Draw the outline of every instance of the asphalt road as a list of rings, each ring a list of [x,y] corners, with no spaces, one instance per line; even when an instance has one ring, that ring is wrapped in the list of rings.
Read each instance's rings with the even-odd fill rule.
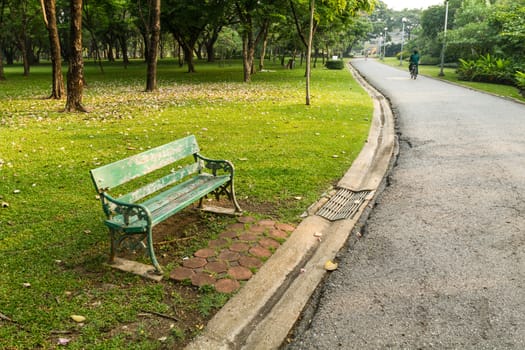
[[[354,245],[340,252],[338,257],[339,267],[316,292],[287,349],[525,349],[525,105],[420,76],[414,81],[409,79],[408,71],[395,69],[370,60],[355,60],[354,65],[370,82],[390,99],[398,120],[400,151],[396,166],[392,169],[387,186],[370,215],[363,237]]]

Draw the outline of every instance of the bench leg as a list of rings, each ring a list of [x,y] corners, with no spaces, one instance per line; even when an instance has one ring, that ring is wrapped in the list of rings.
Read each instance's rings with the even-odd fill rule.
[[[147,239],[147,247],[149,256],[152,263],[155,268],[155,273],[159,275],[163,273],[162,269],[156,258],[153,246],[152,227],[148,228]]]
[[[110,229],[110,248],[109,263],[113,265],[117,249],[122,241],[126,237],[123,235],[119,235],[116,229]],[[161,275],[163,272],[161,267],[157,260],[155,255],[153,245],[152,230],[150,227],[147,231],[147,251],[153,266],[155,267],[155,273]]]
[[[232,213],[238,214],[242,213],[242,210],[236,199],[232,181],[223,185],[214,191],[212,193],[217,201],[219,201],[221,195],[225,195],[231,201],[234,206],[234,213],[229,212],[229,208],[227,213],[231,215]],[[200,198],[198,208],[203,210],[203,201],[204,197]],[[226,211],[222,211],[208,210],[209,211],[219,213],[226,213]]]
[[[116,233],[114,229],[110,229],[110,249],[109,262],[110,264],[114,262],[117,246],[116,237]]]
[[[239,205],[236,198],[235,193],[233,179],[232,179],[230,183],[230,194],[229,196],[235,207],[235,211],[238,213],[242,212],[242,210]]]

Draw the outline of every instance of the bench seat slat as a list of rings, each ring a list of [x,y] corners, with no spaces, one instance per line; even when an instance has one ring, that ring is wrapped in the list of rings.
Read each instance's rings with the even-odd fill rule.
[[[132,192],[122,196],[118,200],[125,202],[134,203],[145,197],[173,184],[178,181],[179,181],[185,177],[198,172],[200,168],[200,164],[196,162],[185,167],[167,175],[161,178]]]
[[[229,176],[222,176],[212,177],[206,176],[210,179],[205,180],[205,182],[195,182],[188,192],[181,195],[179,193],[175,193],[176,197],[169,204],[159,208],[151,214],[154,218],[153,223],[155,225],[177,212],[188,206],[192,203],[210,193],[225,183],[229,181]]]
[[[191,198],[192,196],[198,199],[204,195],[196,191],[200,191],[208,193],[230,180],[230,176],[213,176],[205,174],[200,174],[199,176],[192,178],[185,182],[175,186],[153,198],[149,199],[142,204],[148,208],[154,218],[154,223],[157,215],[156,211],[162,208],[170,205],[170,202],[178,202],[180,198],[189,196]]]
[[[180,211],[192,203],[198,200],[230,180],[230,176],[226,175],[222,176],[213,176],[205,174],[201,174],[158,195],[141,204],[148,208],[151,214],[153,226],[163,221],[172,215]],[[121,228],[128,232],[141,232],[147,225],[145,221],[141,220],[130,222],[128,226],[125,226],[121,215],[117,215],[111,219],[105,221],[108,226],[112,228]]]

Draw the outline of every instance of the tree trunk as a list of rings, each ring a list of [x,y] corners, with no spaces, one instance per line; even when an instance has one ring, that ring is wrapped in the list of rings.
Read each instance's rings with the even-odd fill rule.
[[[251,13],[254,9],[252,7],[248,8],[244,8],[237,3],[237,13],[240,19],[241,24],[240,27],[240,33],[242,38],[243,48],[242,46],[243,60],[243,82],[251,82],[251,76],[254,72],[253,61],[254,63],[255,42],[253,28],[254,27]]]
[[[12,46],[5,48],[4,46],[4,53],[7,65],[12,65],[14,64],[14,60],[15,50],[13,46],[11,45]]]
[[[196,50],[195,48],[195,53],[198,59],[201,60],[203,59],[202,52],[203,43],[198,43],[197,46]]]
[[[246,31],[243,34],[243,64],[244,82],[250,82],[251,78],[253,63],[254,51],[253,38],[251,34]]]
[[[164,59],[165,55],[165,40],[162,35],[162,32],[160,35],[159,41],[159,45],[158,56],[160,59]]]
[[[21,33],[19,36],[18,45],[19,49],[20,49],[23,61],[23,75],[25,76],[29,76],[30,70],[29,59],[27,47],[26,37],[25,33]]]
[[[3,49],[0,42],[0,81],[2,81],[6,79],[5,77],[3,61]]]
[[[156,75],[157,77],[157,60],[159,47],[160,35],[160,20],[161,0],[154,0],[153,3],[154,9],[153,7],[152,27],[150,31],[150,42],[149,49],[147,57],[147,78],[146,91],[149,92],[156,90],[157,86]]]
[[[195,69],[193,57],[193,49],[185,43],[182,46],[184,56],[184,60],[188,66],[188,73],[195,73]]]
[[[205,41],[205,45],[207,56],[207,61],[210,62],[214,62],[215,58],[215,44],[218,38],[220,31],[220,27],[214,29],[212,35]]]
[[[268,20],[264,23],[266,24],[263,29],[262,38],[262,46],[261,53],[259,61],[259,69],[261,72],[264,68],[264,63],[266,52],[268,40],[269,24]]]
[[[115,62],[114,48],[110,40],[108,40],[107,53],[107,60],[110,62]]]
[[[127,39],[125,35],[120,35],[119,38],[119,40],[122,52],[123,64],[126,69],[129,63],[129,55],[127,45]]]
[[[44,19],[48,32],[50,42],[52,69],[52,91],[49,98],[56,99],[61,99],[64,95],[65,89],[62,72],[61,50],[56,18],[56,0],[42,0]]]
[[[177,53],[178,60],[179,66],[179,67],[183,67],[184,63],[183,53],[182,52],[182,48],[180,44],[178,44]]]
[[[210,44],[208,41],[205,45],[207,58],[207,62],[214,62],[215,58],[214,45],[214,43]]]
[[[86,112],[86,109],[82,106],[83,88],[84,79],[83,74],[83,69],[84,67],[82,53],[82,0],[70,0],[71,19],[70,30],[70,50],[69,67],[67,77],[67,100],[66,102],[65,111],[71,112],[76,111]]]
[[[144,57],[144,62],[148,63],[148,57],[150,49],[149,48],[150,42],[148,33],[143,33],[142,35],[143,39],[142,42],[144,46],[143,49],[142,54],[143,59]]]

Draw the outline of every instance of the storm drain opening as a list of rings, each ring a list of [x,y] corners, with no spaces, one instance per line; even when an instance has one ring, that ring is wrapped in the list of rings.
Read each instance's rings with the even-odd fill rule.
[[[316,215],[323,217],[328,220],[333,221],[352,218],[358,211],[371,191],[366,190],[355,192],[351,190],[343,188],[340,188],[319,210]]]

